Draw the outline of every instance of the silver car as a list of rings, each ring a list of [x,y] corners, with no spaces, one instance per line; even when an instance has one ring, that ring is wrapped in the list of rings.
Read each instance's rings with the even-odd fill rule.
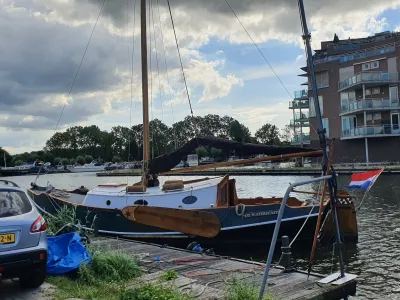
[[[24,190],[14,183],[6,180],[0,180],[0,278],[19,278],[22,287],[33,288],[40,286],[44,281],[46,277],[46,267],[48,248],[46,230],[46,223],[43,217],[39,214],[34,205],[32,200],[28,197]]]

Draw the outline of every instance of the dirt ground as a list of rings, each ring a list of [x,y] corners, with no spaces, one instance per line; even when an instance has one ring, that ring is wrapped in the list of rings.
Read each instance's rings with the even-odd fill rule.
[[[3,280],[0,284],[0,300],[51,300],[54,298],[51,296],[55,287],[45,282],[41,287],[34,289],[22,289],[19,284],[18,280]]]

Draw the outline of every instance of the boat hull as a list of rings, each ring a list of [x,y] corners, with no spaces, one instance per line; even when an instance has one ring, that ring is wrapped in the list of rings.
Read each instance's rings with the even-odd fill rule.
[[[105,167],[94,168],[90,167],[92,168],[87,168],[81,167],[83,168],[71,168],[69,169],[71,173],[76,173],[93,172],[97,172],[104,171],[105,169]]]
[[[272,205],[264,205],[244,206],[244,212],[238,211],[236,207],[201,209],[203,211],[214,213],[221,222],[221,231],[216,237],[208,238],[187,235],[137,223],[130,220],[123,216],[121,210],[90,207],[82,205],[78,205],[56,197],[52,197],[47,194],[28,190],[29,195],[41,209],[51,214],[55,213],[58,208],[65,205],[75,209],[77,217],[84,226],[100,234],[126,236],[139,240],[174,246],[186,247],[190,242],[195,241],[206,247],[228,247],[233,244],[246,247],[250,244],[262,244],[269,243],[272,237],[280,204]],[[301,241],[311,241],[314,235],[318,210],[318,205],[311,210],[311,207],[292,208],[286,207],[279,233],[279,237],[286,235],[292,240],[297,234],[309,215],[308,219],[296,240]]]

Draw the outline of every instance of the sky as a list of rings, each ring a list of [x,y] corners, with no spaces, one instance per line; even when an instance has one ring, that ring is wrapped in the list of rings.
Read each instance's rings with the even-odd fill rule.
[[[42,149],[55,130],[62,131],[71,126],[95,124],[103,130],[109,130],[114,126],[131,126],[142,122],[139,5],[140,1],[130,0],[0,0],[0,145],[13,154]],[[283,128],[292,116],[288,106],[294,91],[302,89],[305,78],[296,76],[302,73],[299,68],[306,65],[296,0],[169,0],[194,116],[203,116],[209,114],[230,115],[246,125],[253,133],[267,122]],[[166,0],[152,0],[147,10],[150,105],[150,119],[158,118],[169,125],[191,114]],[[322,40],[332,40],[335,32],[341,39],[364,37],[383,31],[400,30],[400,0],[304,0],[308,24],[312,34],[312,47],[317,50]],[[228,2],[284,85],[283,87],[228,7]]]

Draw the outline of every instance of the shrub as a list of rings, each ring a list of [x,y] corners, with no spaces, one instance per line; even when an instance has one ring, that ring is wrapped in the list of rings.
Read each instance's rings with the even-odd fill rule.
[[[85,162],[85,160],[83,156],[77,156],[76,159],[76,163],[83,165]]]
[[[84,159],[85,163],[91,163],[93,160],[93,156],[89,155],[85,155]]]

